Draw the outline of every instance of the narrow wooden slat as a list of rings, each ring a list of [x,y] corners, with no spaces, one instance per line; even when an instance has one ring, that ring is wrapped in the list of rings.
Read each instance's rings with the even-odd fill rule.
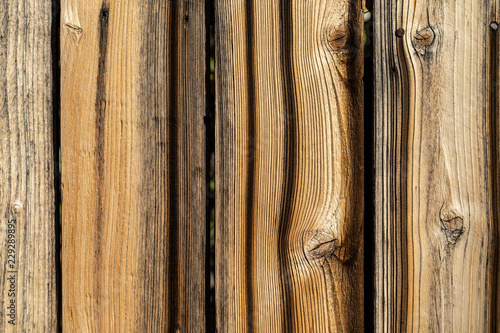
[[[247,1],[217,0],[216,5],[216,76],[217,98],[216,141],[216,286],[217,324],[219,332],[306,332],[363,331],[363,102],[362,1]]]
[[[53,149],[52,88],[53,79],[51,45],[51,1],[41,0],[6,0],[0,2],[0,241],[0,285],[2,289],[0,299],[0,332],[55,332],[57,327],[57,315],[55,255],[54,153]]]
[[[492,268],[493,272],[491,286],[492,287],[487,319],[489,326],[488,328],[490,332],[498,331],[500,327],[500,222],[500,115],[500,13],[500,5],[497,1],[496,5],[490,5],[490,29],[488,33],[489,39],[488,50],[489,58],[488,56],[489,73],[487,86],[489,97],[487,107],[489,114],[487,118],[488,127],[490,137],[488,142],[490,155],[488,167],[491,181],[490,194],[490,203],[492,210],[492,239],[494,243],[492,248],[496,250],[496,255],[493,255]]]
[[[63,302],[63,324],[65,332],[202,332],[205,328],[205,132],[203,121],[205,109],[205,3],[201,1],[91,1],[65,0],[62,5],[61,50],[63,226],[62,230]]]
[[[500,162],[500,29],[500,2],[497,0],[489,0],[488,8],[489,29],[487,29],[487,51],[486,86],[487,92],[486,121],[488,134],[488,178],[489,182],[488,190],[490,198],[491,238],[491,274],[488,278],[488,301],[487,308],[486,327],[489,332],[497,332],[500,328],[500,281]]]
[[[423,0],[376,0],[375,4],[376,146],[376,332],[494,332],[498,330],[498,227],[499,215],[498,176],[498,61],[498,32],[490,28],[490,22],[499,20],[500,1],[496,0],[485,1]]]

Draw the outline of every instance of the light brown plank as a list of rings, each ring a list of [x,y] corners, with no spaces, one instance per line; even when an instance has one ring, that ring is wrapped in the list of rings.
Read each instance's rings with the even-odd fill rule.
[[[0,332],[55,332],[57,327],[57,313],[55,255],[54,155],[53,146],[52,92],[53,82],[51,43],[51,1],[28,0],[16,1],[0,1],[0,238],[1,242],[0,249]]]
[[[219,332],[310,332],[363,332],[363,102],[362,1],[246,1],[217,0],[216,5],[216,76],[217,98],[216,141],[216,284],[217,324]]]
[[[205,108],[205,3],[201,1],[89,1],[65,0],[62,7],[61,37],[62,95],[63,225],[63,319],[65,332],[203,332],[205,327],[205,129],[203,123]]]
[[[376,126],[376,268],[376,332],[498,332],[498,220],[498,165],[498,32],[490,28],[490,21],[499,21],[499,1],[405,0],[391,1],[379,0],[375,2]]]

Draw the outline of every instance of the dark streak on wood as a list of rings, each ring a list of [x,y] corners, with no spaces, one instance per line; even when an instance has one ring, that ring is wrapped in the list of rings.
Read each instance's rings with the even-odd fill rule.
[[[211,58],[214,54],[214,50],[211,46],[210,36],[214,33],[210,24],[214,17],[213,9],[214,11],[215,0],[205,1],[204,11],[205,13],[205,20],[204,24],[205,32],[205,85],[206,89],[205,106],[203,121],[206,130],[205,135],[206,146],[205,147],[205,184],[210,184],[211,179],[213,179],[209,166],[212,160],[212,155],[215,151],[215,89],[212,90],[211,79]],[[204,313],[206,316],[206,332],[216,332],[215,295],[215,293],[211,287],[211,278],[212,272],[211,260],[214,260],[215,255],[210,241],[212,236],[210,226],[213,209],[208,209],[208,207],[215,207],[215,195],[210,196],[207,189],[205,225],[205,294],[205,302]]]
[[[363,63],[364,55],[362,29],[363,24],[360,4],[356,1],[348,1],[348,16],[349,36],[347,48],[346,58],[347,66],[346,91],[349,91],[353,105],[361,105],[362,110],[364,101],[358,97],[363,95],[363,74],[364,68]],[[347,140],[341,140],[345,150],[352,153],[347,157],[353,161],[348,165],[350,165],[355,175],[352,187],[354,189],[363,189],[364,183],[364,139],[360,132],[364,127],[364,116],[362,111],[352,111],[347,129],[340,125],[340,133],[342,138],[350,138]],[[358,230],[349,230],[349,234],[348,239],[338,244],[341,248],[336,257],[345,264],[351,263],[355,263],[358,259],[357,253],[363,240],[364,221],[362,217],[357,222],[352,224]],[[358,212],[364,212],[364,189],[361,195],[351,193],[352,198],[346,198],[352,202],[349,215],[345,219],[358,219],[357,215],[364,216]]]
[[[399,169],[395,163],[393,172],[398,176],[393,181],[395,186],[399,185],[399,190],[392,198],[395,207],[399,207],[396,210],[396,217],[395,221],[401,221],[393,226],[395,234],[399,231],[400,237],[391,240],[397,244],[394,245],[395,250],[396,262],[388,263],[392,265],[391,270],[401,266],[401,270],[396,269],[398,287],[395,312],[390,315],[394,315],[397,323],[396,330],[405,330],[407,326],[407,322],[408,314],[406,310],[396,304],[406,304],[408,296],[407,289],[411,286],[408,286],[408,239],[407,235],[408,221],[408,209],[407,205],[408,199],[407,187],[408,177],[408,155],[411,148],[411,144],[412,138],[409,137],[409,127],[410,107],[409,94],[404,93],[411,90],[407,59],[405,56],[404,43],[404,39],[396,39],[396,52],[399,56],[395,65],[399,67],[398,74],[393,82],[397,97],[401,106],[401,113],[395,116],[399,119],[400,128],[394,128],[400,148],[399,152],[392,156],[395,160],[399,160],[401,164]]]
[[[179,286],[180,277],[179,248],[179,183],[179,170],[178,165],[179,161],[178,148],[179,141],[178,134],[179,123],[178,114],[179,110],[178,101],[178,83],[179,70],[178,57],[179,45],[178,41],[179,37],[178,26],[178,8],[177,1],[170,1],[170,7],[171,19],[169,29],[169,38],[170,54],[168,68],[169,68],[170,78],[168,83],[169,87],[168,106],[168,117],[169,155],[168,165],[169,171],[169,184],[168,189],[169,197],[168,228],[169,232],[168,247],[168,256],[167,273],[165,277],[168,288],[167,292],[168,296],[168,307],[167,314],[168,332],[177,332],[180,320],[179,315]]]
[[[98,67],[96,87],[96,102],[95,129],[95,147],[94,154],[96,155],[95,164],[97,180],[95,183],[96,188],[94,193],[97,193],[96,202],[96,222],[95,238],[97,241],[96,252],[96,257],[99,257],[100,247],[100,240],[102,231],[104,211],[103,206],[104,174],[105,162],[104,151],[105,147],[106,91],[108,43],[109,29],[109,6],[107,2],[103,2],[99,16],[99,23],[98,27],[99,31],[98,50]],[[96,259],[95,264],[96,273],[100,271],[100,261]]]
[[[296,148],[297,144],[296,121],[295,88],[293,70],[293,48],[292,1],[284,0],[280,0],[281,55],[282,71],[284,84],[283,88],[285,120],[284,129],[285,146],[284,175],[284,188],[282,209],[279,224],[278,247],[278,257],[280,269],[280,275],[283,299],[283,329],[290,332],[294,331],[293,319],[294,314],[292,305],[293,303],[293,293],[290,277],[291,266],[289,258],[289,254],[290,244],[289,244],[293,207],[292,208],[295,189],[296,173],[295,169],[297,162]]]
[[[253,286],[253,225],[254,203],[255,171],[257,154],[255,124],[256,119],[255,94],[254,49],[254,2],[251,0],[246,2],[245,20],[246,28],[246,54],[247,74],[248,114],[247,112],[248,122],[248,161],[247,182],[246,186],[247,192],[247,203],[245,207],[246,211],[245,236],[245,268],[246,290],[247,318],[248,332],[253,332],[254,317]]]

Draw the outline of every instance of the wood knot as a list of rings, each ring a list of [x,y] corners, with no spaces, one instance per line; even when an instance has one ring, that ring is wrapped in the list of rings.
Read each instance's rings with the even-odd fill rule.
[[[335,254],[340,247],[340,241],[335,237],[331,231],[323,230],[316,230],[307,234],[312,234],[311,238],[305,242],[304,247],[304,251],[308,260],[315,261],[313,260],[327,259]]]
[[[68,29],[71,34],[76,41],[79,41],[83,34],[83,30],[80,26],[67,22],[64,25],[66,29]]]
[[[328,46],[332,53],[339,55],[344,60],[352,59],[362,51],[362,35],[360,31],[355,30],[351,31],[345,28],[334,28],[328,30],[326,37],[326,41]]]
[[[329,34],[327,39],[329,44],[334,50],[337,49],[342,48],[346,45],[347,37],[347,32],[340,30],[335,30],[333,33]]]
[[[417,30],[412,41],[413,46],[417,54],[423,57],[430,57],[435,49],[434,45],[436,40],[436,34],[434,30],[433,30],[431,26],[427,26],[427,27]]]
[[[430,46],[434,42],[435,36],[434,32],[431,27],[426,27],[426,28],[416,31],[415,38],[416,41],[421,45],[426,46]]]
[[[464,218],[453,211],[445,211],[441,210],[440,214],[441,228],[445,233],[448,243],[452,245],[455,245],[459,238],[465,230],[463,219]]]
[[[20,200],[16,200],[13,205],[12,210],[13,214],[17,215],[18,214],[21,212],[22,208],[22,204]]]

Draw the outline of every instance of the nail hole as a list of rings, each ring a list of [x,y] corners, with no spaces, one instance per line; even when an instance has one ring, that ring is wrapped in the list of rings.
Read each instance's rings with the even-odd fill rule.
[[[490,28],[494,30],[495,31],[499,30],[498,29],[498,23],[494,21],[490,23]]]
[[[396,30],[396,36],[399,37],[403,37],[405,33],[405,30],[402,28],[400,28]]]
[[[108,21],[109,9],[107,8],[102,8],[101,11],[100,15],[101,19],[101,21],[105,23],[106,22]]]

